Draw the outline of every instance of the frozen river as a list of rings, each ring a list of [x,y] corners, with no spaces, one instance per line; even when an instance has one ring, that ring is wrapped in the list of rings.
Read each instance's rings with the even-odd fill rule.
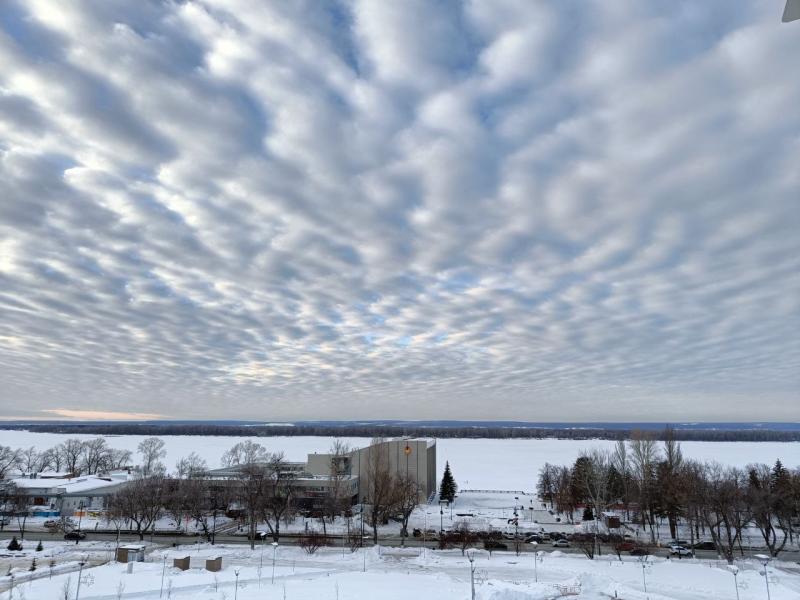
[[[515,440],[487,439],[438,439],[437,464],[440,475],[446,461],[450,462],[455,477],[460,487],[466,489],[511,489],[527,491],[534,489],[538,471],[544,463],[571,464],[582,450],[593,448],[613,448],[614,442],[606,440],[561,440],[557,439]],[[167,453],[166,464],[170,470],[180,458],[194,451],[204,458],[212,468],[220,465],[220,456],[233,445],[245,439],[251,439],[262,444],[270,451],[284,451],[289,460],[305,460],[307,453],[328,451],[332,438],[307,436],[285,437],[180,436],[161,436],[165,442]],[[684,457],[744,467],[749,463],[760,462],[772,464],[779,458],[787,467],[800,467],[800,442],[681,442]],[[53,446],[70,437],[86,439],[97,436],[41,433],[22,431],[0,430],[0,444],[13,447],[35,446],[40,451]],[[139,443],[146,435],[104,436],[112,447],[135,451]],[[341,438],[353,446],[368,445],[370,438]]]

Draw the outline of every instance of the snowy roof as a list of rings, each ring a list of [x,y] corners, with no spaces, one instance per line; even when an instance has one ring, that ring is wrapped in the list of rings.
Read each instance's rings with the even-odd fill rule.
[[[60,493],[72,494],[119,485],[123,480],[107,477],[100,477],[91,475],[68,479],[33,479],[25,478],[12,480],[17,488],[29,490],[39,489],[56,490]]]

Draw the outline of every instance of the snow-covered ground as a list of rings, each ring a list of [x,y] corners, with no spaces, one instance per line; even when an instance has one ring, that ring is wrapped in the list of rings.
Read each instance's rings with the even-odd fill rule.
[[[80,600],[149,599],[242,600],[284,599],[345,600],[462,600],[470,597],[470,563],[458,550],[434,551],[415,548],[372,548],[351,552],[337,548],[324,548],[309,556],[297,547],[278,547],[273,580],[272,549],[250,551],[245,547],[206,546],[182,548],[152,548],[145,563],[135,563],[130,574],[126,565],[113,562],[82,570]],[[589,599],[623,598],[627,600],[721,600],[738,598],[742,600],[759,600],[766,597],[766,584],[759,563],[749,560],[736,563],[739,570],[736,580],[726,565],[717,561],[648,559],[646,563],[636,558],[605,557],[591,561],[583,557],[555,552],[543,553],[534,570],[533,554],[494,553],[491,557],[484,551],[476,551],[474,556],[476,597],[480,600],[535,600],[558,597],[570,591],[578,594],[569,597]],[[15,571],[14,600],[62,599],[66,588],[74,599],[79,577],[77,571],[50,574],[45,567],[34,572],[41,578],[29,580],[29,571]],[[777,562],[768,567],[771,600],[794,600],[800,596],[800,571],[790,564]],[[204,569],[205,558],[222,555],[223,570],[215,574]],[[172,559],[189,555],[191,570],[183,571],[172,567]],[[0,576],[0,591],[10,588],[10,576]],[[74,568],[83,556],[76,553],[72,562],[62,568]]]
[[[544,463],[572,464],[582,450],[592,448],[611,448],[614,443],[607,440],[560,440],[438,439],[437,444],[437,466],[440,478],[445,462],[449,460],[460,489],[486,489],[533,490],[539,470]],[[235,444],[247,438],[263,444],[269,451],[284,451],[288,459],[302,461],[308,453],[329,451],[332,438],[311,436],[246,438],[227,436],[162,436],[167,450],[166,464],[171,470],[179,459],[194,451],[200,454],[211,467],[219,466],[222,454]],[[755,462],[773,464],[778,457],[786,466],[800,466],[800,443],[762,442],[681,442],[685,457],[701,460],[715,460],[728,465],[742,466]],[[96,436],[86,435],[69,435],[6,430],[0,430],[0,444],[15,447],[35,446],[39,451],[51,447],[70,437],[86,439]],[[112,447],[134,451],[145,436],[104,436]],[[369,438],[342,438],[352,446],[363,446],[369,443]]]

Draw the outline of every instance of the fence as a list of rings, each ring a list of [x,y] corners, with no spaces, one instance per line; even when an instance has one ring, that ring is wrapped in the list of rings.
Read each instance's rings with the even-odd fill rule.
[[[523,491],[515,490],[501,490],[479,489],[461,489],[458,493],[484,493],[516,495],[527,495],[527,493]]]
[[[571,585],[553,584],[553,586],[559,594],[561,596],[577,596],[581,594],[581,584]]]

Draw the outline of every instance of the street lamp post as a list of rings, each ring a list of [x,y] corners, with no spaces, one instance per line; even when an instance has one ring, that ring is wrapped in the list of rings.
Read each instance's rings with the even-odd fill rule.
[[[236,580],[235,583],[235,600],[239,599],[238,598],[238,581],[240,572],[240,568],[236,567],[234,570]]]
[[[263,555],[265,544],[266,534],[262,534],[262,540],[260,556],[260,563],[258,571],[259,589],[261,585],[261,578],[263,566]]]
[[[642,571],[643,583],[643,587],[645,594],[647,594],[646,579],[646,574],[647,558],[646,556],[642,562],[641,561]]]
[[[735,584],[736,596],[737,600],[739,600],[738,582],[737,578],[739,569],[734,565],[729,565],[729,569],[733,575]]]
[[[765,580],[767,594],[767,599],[771,600],[769,584],[768,573],[767,567],[771,557],[763,554],[758,554],[754,557],[760,561],[764,568],[763,573]]]
[[[471,600],[475,600],[475,588],[474,584],[475,562],[475,554],[474,549],[465,553],[470,564],[470,572],[471,594]]]
[[[538,559],[538,553],[537,549],[538,543],[534,541],[529,542],[534,548],[534,566],[535,582],[538,583],[538,565],[537,567]]]
[[[278,546],[278,542],[272,542],[273,552],[272,570],[271,583],[274,584],[275,566],[276,558],[276,554]]]
[[[167,553],[164,553],[163,558],[162,571],[161,584],[161,588],[159,597],[160,599],[163,595],[165,572],[167,557]]]
[[[75,600],[79,600],[80,596],[80,590],[82,575],[82,570],[87,561],[85,556],[84,559],[79,562],[79,575],[77,584],[76,595]]]

